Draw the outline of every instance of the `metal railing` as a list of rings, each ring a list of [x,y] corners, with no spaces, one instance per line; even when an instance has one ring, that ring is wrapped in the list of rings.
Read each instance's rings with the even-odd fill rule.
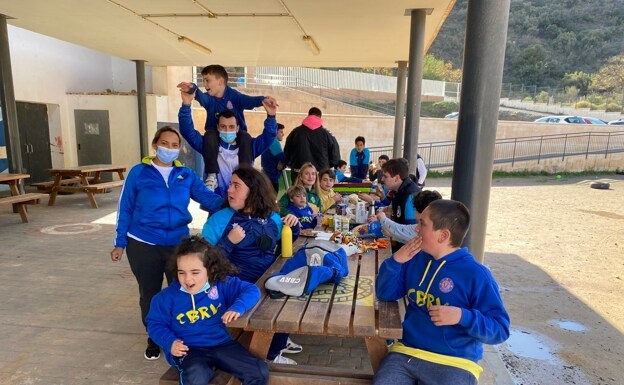
[[[494,164],[511,163],[512,167],[516,162],[527,161],[535,161],[539,164],[542,159],[560,158],[563,162],[566,158],[582,156],[602,156],[606,158],[609,154],[624,152],[624,131],[618,132],[596,132],[560,134],[502,139],[496,140],[494,155]],[[423,158],[427,164],[429,169],[453,168],[456,143],[451,141],[444,142],[422,143],[418,145],[418,152]],[[369,147],[371,159],[375,162],[380,155],[384,154],[392,158],[393,146],[385,146],[381,147]]]

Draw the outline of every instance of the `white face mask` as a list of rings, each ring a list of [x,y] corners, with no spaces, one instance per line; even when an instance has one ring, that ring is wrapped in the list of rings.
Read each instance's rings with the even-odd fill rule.
[[[160,161],[167,164],[171,163],[178,158],[179,154],[179,149],[170,149],[165,147],[159,146],[157,148],[156,155]]]
[[[208,281],[205,284],[197,293],[199,293],[207,291],[211,286]],[[185,293],[189,293],[188,292],[182,284],[179,290]]]

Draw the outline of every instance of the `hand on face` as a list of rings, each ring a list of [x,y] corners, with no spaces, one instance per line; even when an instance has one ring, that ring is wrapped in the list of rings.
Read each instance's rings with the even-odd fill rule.
[[[407,262],[413,258],[420,250],[422,242],[422,237],[414,237],[398,250],[393,256],[394,260],[399,263],[403,263]]]

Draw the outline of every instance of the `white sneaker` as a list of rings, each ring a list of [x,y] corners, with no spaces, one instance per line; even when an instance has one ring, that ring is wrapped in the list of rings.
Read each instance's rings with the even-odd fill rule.
[[[218,185],[216,174],[212,173],[210,174],[208,174],[208,176],[205,181],[205,184],[208,189],[212,191],[214,191],[217,189]]]
[[[297,365],[297,363],[295,360],[282,356],[281,352],[273,361],[273,363],[284,364]]]
[[[280,354],[287,353],[292,354],[296,354],[302,352],[303,348],[302,346],[298,344],[293,342],[290,338],[288,338],[286,347],[280,351]]]

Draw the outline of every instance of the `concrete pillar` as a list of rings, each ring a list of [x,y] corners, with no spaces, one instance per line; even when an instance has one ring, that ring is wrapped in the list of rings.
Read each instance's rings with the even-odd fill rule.
[[[5,134],[9,171],[13,173],[23,173],[23,165],[20,148],[21,148],[17,117],[17,113],[12,74],[7,24],[7,16],[0,14],[0,104],[2,111],[2,118],[5,129]]]
[[[405,133],[403,157],[409,161],[409,167],[410,173],[415,174],[417,167],[417,158],[419,127],[421,106],[422,83],[422,79],[424,55],[424,44],[426,17],[428,10],[424,9],[411,9],[411,16],[410,43],[407,94],[407,108],[405,122]]]
[[[149,155],[149,140],[147,132],[146,84],[145,77],[145,60],[134,60],[136,64],[137,90],[138,113],[139,127],[139,137],[141,158]]]
[[[470,0],[468,4],[463,72],[452,186],[452,198],[466,204],[470,211],[472,219],[469,232],[464,242],[478,261],[483,262],[485,239],[493,162],[503,68],[505,53],[510,0]]]
[[[407,61],[398,61],[397,82],[396,100],[395,119],[394,131],[393,150],[392,158],[398,158],[402,156],[402,152],[401,150],[404,126],[404,122],[406,97],[406,85],[407,65]]]

